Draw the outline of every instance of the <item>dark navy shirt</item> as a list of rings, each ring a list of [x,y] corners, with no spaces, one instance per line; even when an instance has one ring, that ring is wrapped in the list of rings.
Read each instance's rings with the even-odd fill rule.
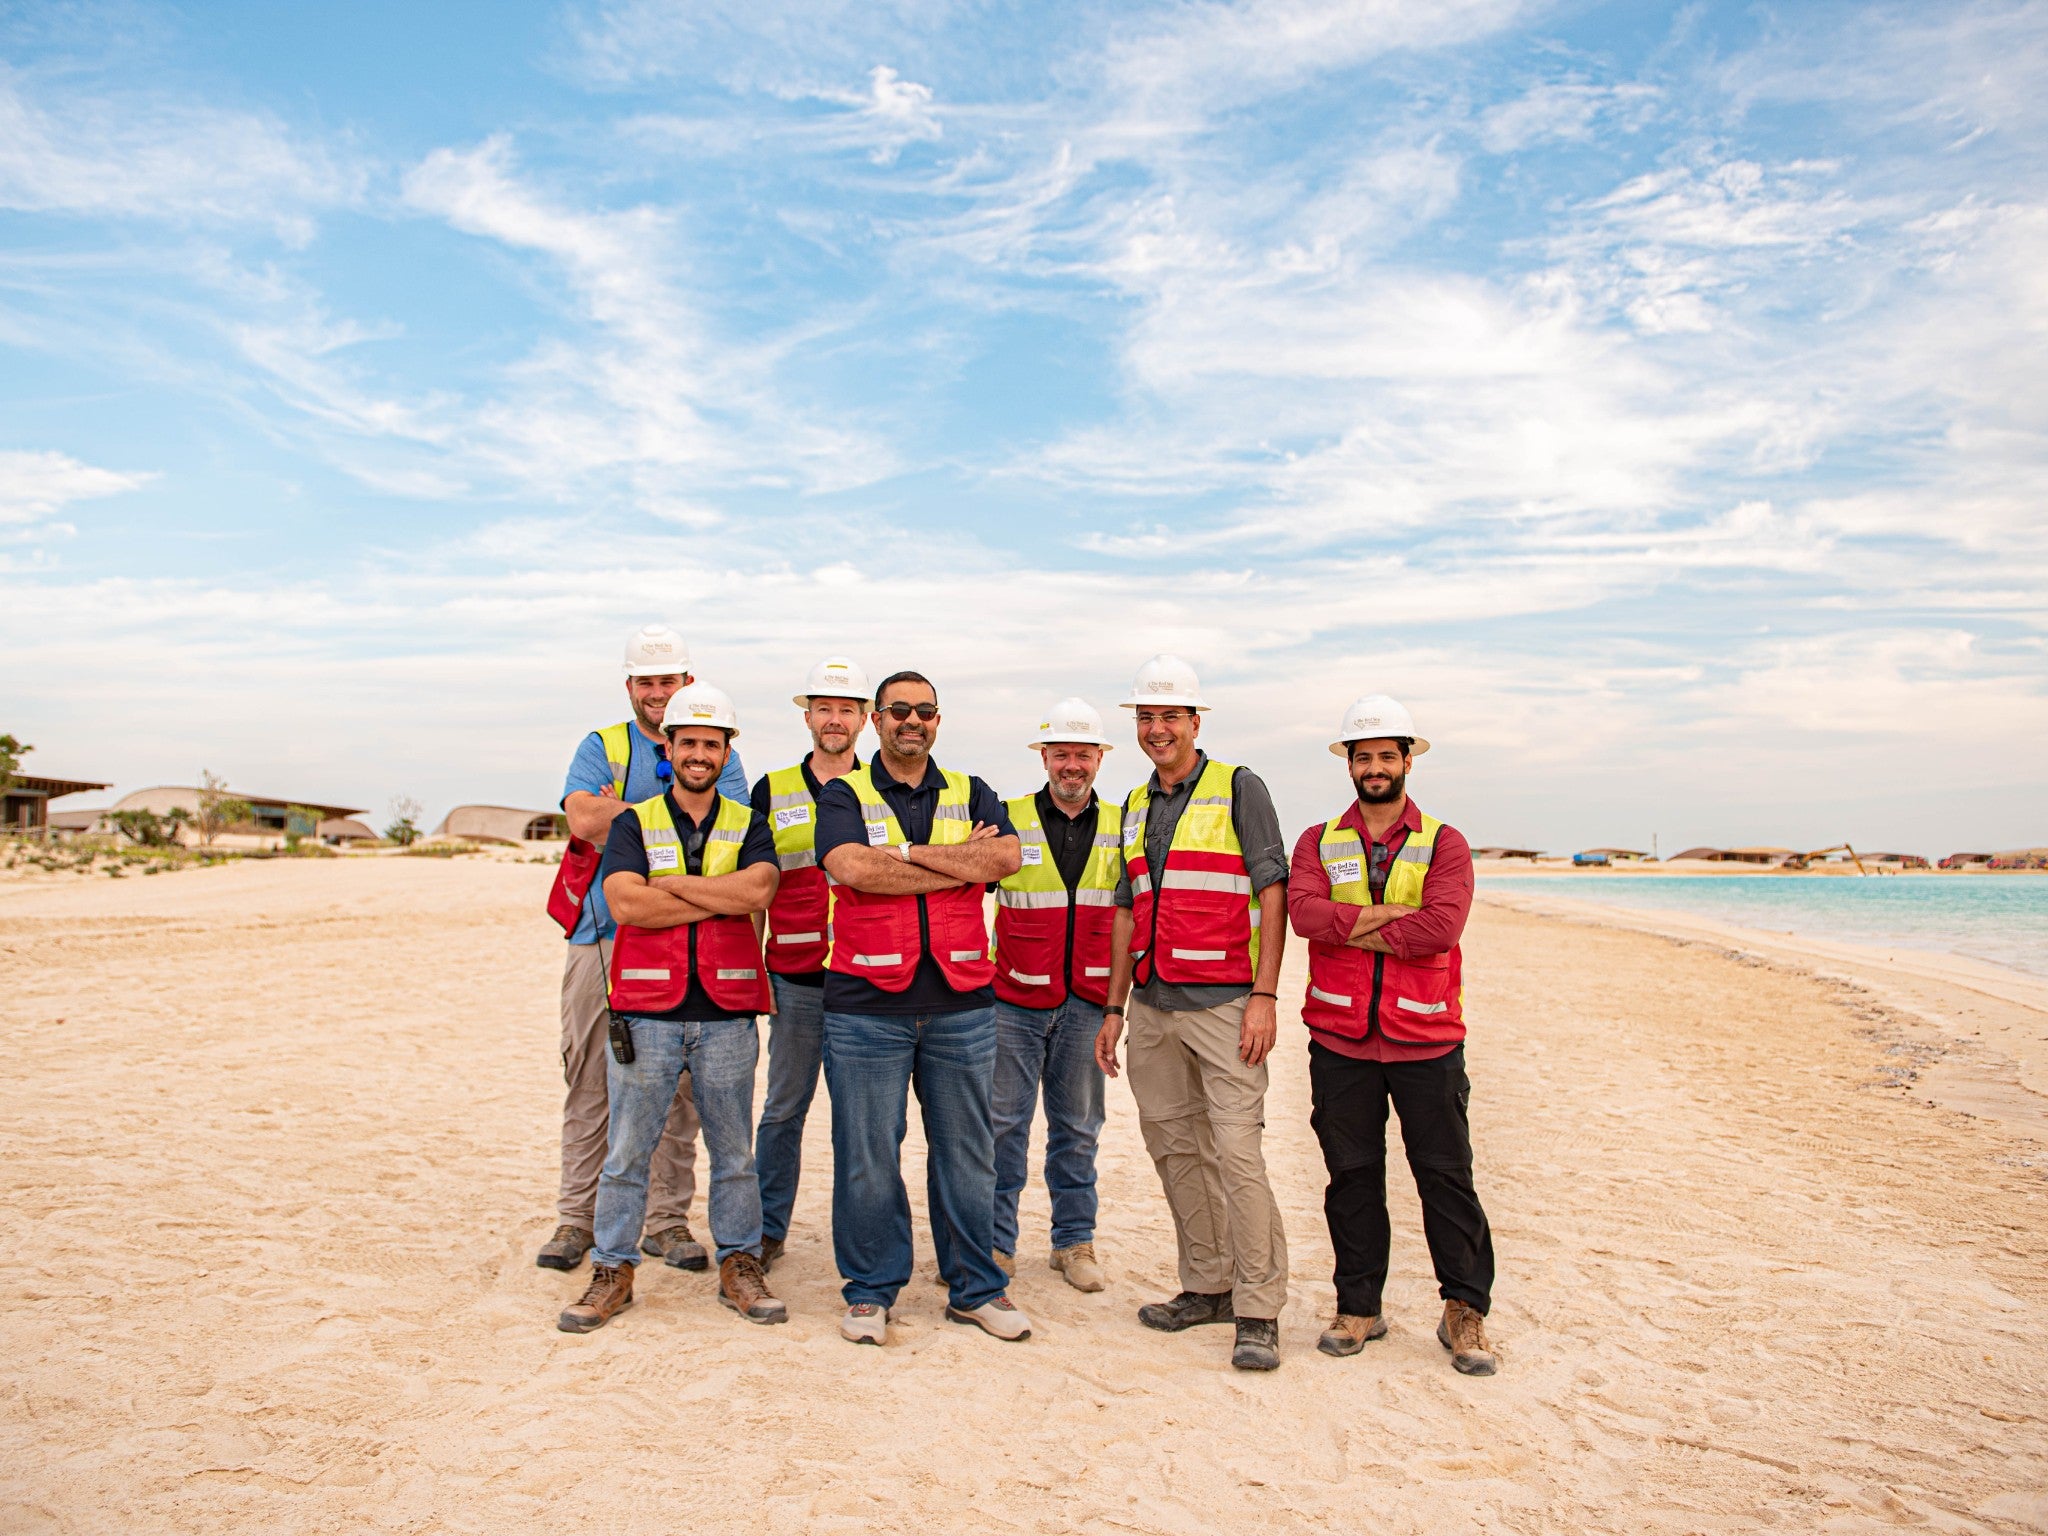
[[[628,812],[613,819],[600,867],[597,884],[616,872],[627,871],[646,876],[650,873],[639,815]],[[702,988],[697,961],[698,923],[689,926],[690,983],[684,998],[677,1008],[661,1013],[638,1016],[690,1022],[733,1017],[731,1010],[715,1003]],[[664,797],[683,846],[684,868],[660,873],[702,874],[702,856],[705,839],[715,824],[717,809],[715,802],[701,823],[684,814],[671,789]],[[744,869],[763,862],[776,863],[773,839],[767,820],[756,812],[752,817],[740,851],[738,868]]]
[[[827,1012],[903,1015],[954,1012],[994,1006],[993,986],[964,991],[951,988],[931,954],[926,897],[918,896],[921,956],[910,987],[893,994],[862,978],[829,971],[822,1004]],[[943,778],[935,762],[929,762],[922,784],[913,789],[890,776],[878,753],[864,770],[895,816],[908,842],[928,844]],[[817,852],[821,868],[829,851],[847,844],[868,845],[868,835],[858,798],[843,778],[825,785],[818,795]],[[1016,835],[1004,802],[979,777],[970,777],[969,822],[992,824],[1000,835]]]

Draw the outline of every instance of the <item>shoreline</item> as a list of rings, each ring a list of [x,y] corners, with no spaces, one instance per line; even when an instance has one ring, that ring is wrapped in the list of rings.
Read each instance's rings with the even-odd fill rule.
[[[1682,945],[1706,945],[1747,960],[1790,971],[1867,997],[1872,1033],[1897,1061],[1894,1085],[1938,1107],[1993,1120],[2048,1146],[2048,980],[1993,962],[1947,952],[1772,932],[1677,910],[1603,904],[1592,894],[1490,890],[1481,882],[1477,899],[1533,916],[1654,935]]]

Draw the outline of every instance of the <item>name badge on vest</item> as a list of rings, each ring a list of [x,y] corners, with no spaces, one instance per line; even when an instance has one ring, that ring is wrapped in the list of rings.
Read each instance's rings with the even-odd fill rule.
[[[871,846],[885,846],[888,841],[888,833],[886,824],[878,821],[871,821],[866,824],[868,841]]]
[[[681,849],[676,845],[657,844],[646,848],[647,860],[650,874],[661,872],[674,872],[679,869]]]
[[[1138,846],[1142,838],[1144,827],[1144,819],[1139,819],[1127,821],[1123,829],[1123,841],[1126,848]]]
[[[1042,846],[1034,844],[1027,844],[1021,848],[1021,861],[1023,865],[1042,865],[1044,850]]]
[[[1340,859],[1324,863],[1330,881],[1333,886],[1342,884],[1359,882],[1362,877],[1361,861],[1357,859]]]
[[[808,823],[811,818],[811,809],[807,804],[776,809],[773,813],[773,824],[775,829],[779,830]]]

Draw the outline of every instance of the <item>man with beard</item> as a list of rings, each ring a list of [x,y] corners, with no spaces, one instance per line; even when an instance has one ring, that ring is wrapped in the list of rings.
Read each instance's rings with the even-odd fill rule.
[[[1250,1371],[1278,1368],[1278,1315],[1286,1300],[1287,1252],[1283,1225],[1267,1174],[1262,1145],[1268,1056],[1277,1035],[1276,992],[1285,940],[1286,852],[1270,795],[1256,772],[1211,760],[1197,745],[1206,706],[1195,671],[1177,657],[1162,654],[1141,666],[1125,702],[1154,773],[1125,800],[1109,995],[1096,1044],[1097,1062],[1112,1077],[1128,1004],[1130,1082],[1144,1140],[1174,1217],[1182,1290],[1171,1299],[1139,1308],[1140,1323],[1161,1331],[1234,1323],[1233,1366]]]
[[[935,688],[918,672],[898,672],[880,683],[872,717],[880,745],[869,765],[826,784],[818,798],[817,854],[833,881],[832,942],[824,995],[825,1072],[831,1098],[834,1159],[833,1240],[847,1308],[840,1331],[850,1342],[884,1344],[889,1310],[913,1270],[912,1226],[900,1165],[909,1086],[917,1087],[927,1144],[928,1209],[939,1271],[949,1290],[947,1317],[1008,1341],[1029,1338],[1029,1322],[1006,1296],[1007,1278],[993,1257],[994,1168],[990,1102],[996,1045],[989,939],[983,913],[984,889],[1020,868],[1019,840],[1001,800],[979,778],[940,767],[929,757],[940,719]]]
[[[568,1271],[576,1269],[594,1241],[594,1206],[608,1135],[606,969],[615,928],[596,874],[613,819],[660,793],[670,780],[661,723],[669,698],[693,681],[683,637],[664,625],[649,624],[630,637],[625,650],[625,685],[632,717],[587,734],[574,756],[560,803],[571,835],[546,906],[568,937],[561,993],[561,1055],[565,1081],[557,1228],[537,1256],[539,1266]],[[685,1078],[653,1158],[644,1251],[680,1268],[703,1270],[708,1256],[687,1225],[694,1190],[698,1121]],[[737,751],[730,754],[719,786],[726,796],[744,798],[746,781]]]
[[[1445,1308],[1436,1333],[1460,1373],[1490,1376],[1497,1366],[1484,1326],[1495,1271],[1490,1229],[1474,1189],[1463,1042],[1460,941],[1475,884],[1469,846],[1460,832],[1419,811],[1404,789],[1413,758],[1429,750],[1404,707],[1377,694],[1359,699],[1347,710],[1331,753],[1345,757],[1356,798],[1338,817],[1304,831],[1293,853],[1289,891],[1291,926],[1310,943],[1309,981],[1302,1012],[1309,1029],[1313,1122],[1329,1174],[1324,1207],[1336,1257],[1337,1315],[1317,1345],[1324,1353],[1347,1357],[1387,1332],[1380,1301],[1389,1263],[1389,1225],[1385,1195],[1385,1132],[1389,1101],[1400,1118],[1404,1148],[1423,1206],[1425,1234]]]
[[[663,727],[673,772],[670,788],[612,821],[599,877],[618,921],[607,978],[612,1016],[608,1073],[610,1116],[608,1149],[596,1200],[592,1277],[584,1295],[557,1318],[561,1331],[587,1332],[603,1326],[634,1299],[635,1246],[644,1222],[650,1163],[679,1084],[687,1077],[711,1158],[710,1227],[717,1251],[720,1301],[751,1323],[785,1322],[787,1309],[768,1290],[760,1261],[761,1205],[753,1157],[752,1097],[758,1053],[757,1015],[771,1002],[753,916],[770,906],[779,878],[769,827],[745,801],[721,795],[716,788],[739,728],[731,699],[719,689],[697,683],[676,691],[664,712]]]
[[[1020,838],[1021,868],[1000,883],[995,932],[997,1054],[993,1103],[996,1171],[994,1235],[997,1262],[1014,1274],[1019,1197],[1028,1176],[1031,1125],[1042,1085],[1046,1119],[1045,1178],[1051,1201],[1051,1266],[1079,1291],[1100,1292],[1106,1281],[1094,1251],[1097,1144],[1104,1120],[1104,1078],[1093,1049],[1110,976],[1115,891],[1122,869],[1119,851],[1120,806],[1099,800],[1092,787],[1109,744],[1098,713],[1085,700],[1070,697],[1051,706],[1031,747],[1040,754],[1048,781],[1039,791],[1007,802]]]
[[[763,1210],[762,1264],[771,1269],[784,1250],[800,1174],[803,1130],[821,1070],[823,989],[829,948],[829,889],[825,871],[818,866],[816,800],[824,785],[861,767],[853,748],[864,727],[871,695],[865,672],[847,657],[831,657],[811,669],[804,692],[795,696],[814,747],[800,763],[768,773],[754,785],[752,806],[771,826],[782,879],[767,917],[766,964],[772,975],[775,1008],[770,1020],[768,1081],[755,1146]]]

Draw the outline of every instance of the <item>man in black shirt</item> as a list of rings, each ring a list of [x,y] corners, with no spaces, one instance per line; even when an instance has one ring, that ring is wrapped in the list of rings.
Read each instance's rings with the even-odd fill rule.
[[[1031,746],[1040,753],[1048,781],[1035,793],[1007,803],[1020,838],[1021,866],[997,890],[996,979],[998,1048],[993,1106],[996,1166],[995,1242],[998,1262],[1012,1268],[1018,1239],[1018,1198],[1027,1179],[1031,1125],[1042,1088],[1046,1116],[1045,1180],[1051,1199],[1051,1266],[1082,1291],[1101,1291],[1106,1282],[1095,1252],[1096,1152],[1104,1117],[1104,1075],[1093,1054],[1109,980],[1116,887],[1123,868],[1119,850],[1120,805],[1102,803],[1092,787],[1109,745],[1098,714],[1084,699],[1068,698],[1049,709]]]

